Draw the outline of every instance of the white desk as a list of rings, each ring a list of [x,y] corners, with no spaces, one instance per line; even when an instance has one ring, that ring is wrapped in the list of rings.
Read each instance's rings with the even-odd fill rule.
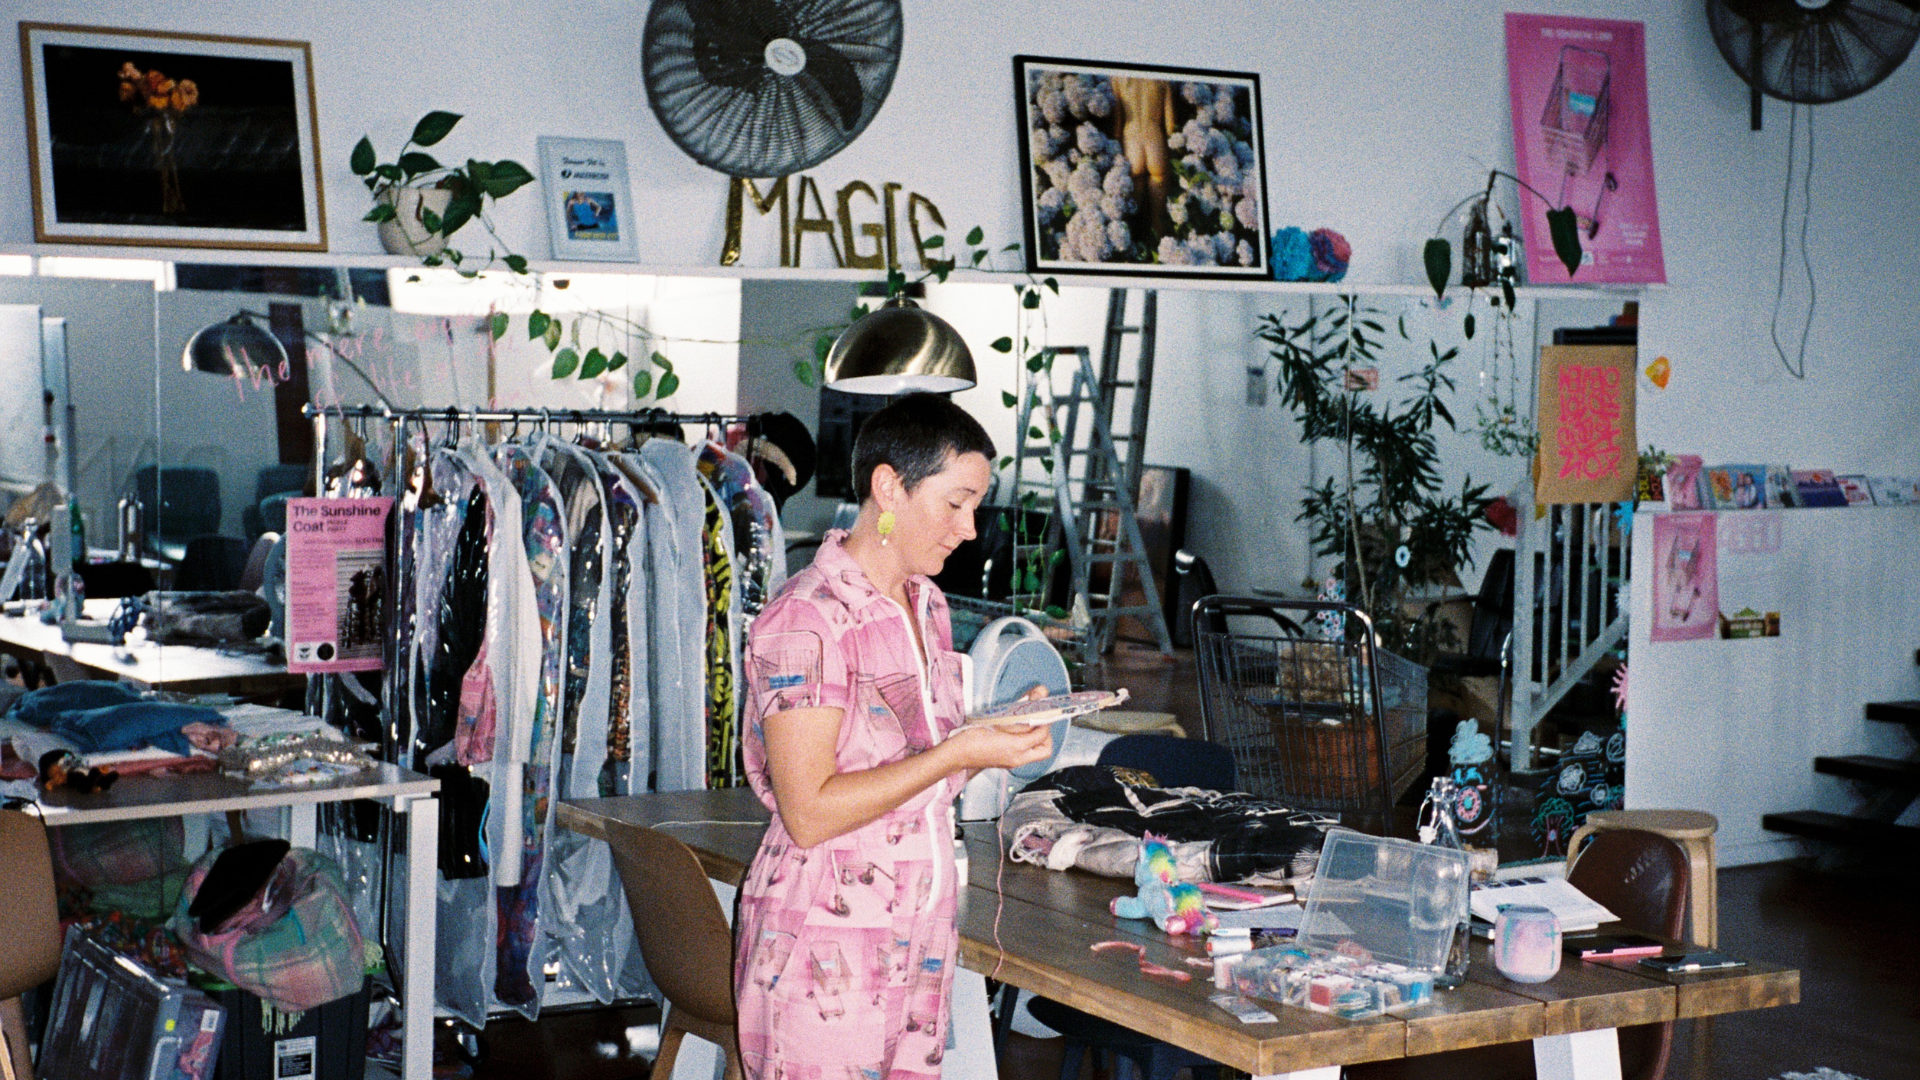
[[[320,804],[366,798],[383,802],[407,818],[406,920],[400,993],[404,1014],[402,1080],[431,1080],[434,992],[438,838],[438,781],[384,762],[375,771],[322,784],[281,788],[254,788],[245,782],[215,773],[124,776],[106,792],[79,794],[59,791],[41,794],[40,801],[48,827],[282,807],[291,808],[293,844],[311,848],[316,835],[317,808]]]
[[[58,624],[43,624],[37,615],[0,615],[0,650],[40,663],[43,654],[67,658],[96,677],[131,681],[146,687],[191,692],[227,692],[242,696],[303,686],[305,676],[288,673],[284,663],[273,663],[258,655],[230,655],[213,648],[187,645],[156,645],[137,634],[130,637],[126,648],[90,643],[65,642]],[[89,618],[107,618],[118,604],[117,600],[87,600],[84,611]]]

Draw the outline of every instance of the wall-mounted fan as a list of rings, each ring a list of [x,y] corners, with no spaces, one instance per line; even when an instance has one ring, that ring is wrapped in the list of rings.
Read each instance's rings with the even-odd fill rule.
[[[1920,36],[1920,0],[1706,0],[1709,29],[1722,56],[1751,87],[1751,121],[1754,131],[1761,128],[1761,94],[1798,104],[1823,104],[1855,96],[1880,82],[1904,61]]]
[[[780,177],[803,171],[844,149],[873,120],[889,90],[898,64],[903,35],[899,0],[655,0],[647,19],[643,49],[643,75],[653,109],[670,138],[698,162],[732,176],[758,178]]]

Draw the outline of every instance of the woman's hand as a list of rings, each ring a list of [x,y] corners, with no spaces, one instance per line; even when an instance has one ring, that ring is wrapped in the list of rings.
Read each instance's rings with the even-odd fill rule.
[[[1052,750],[1051,725],[978,725],[964,727],[954,732],[947,740],[964,768],[970,772],[986,768],[1013,768],[1047,758]]]

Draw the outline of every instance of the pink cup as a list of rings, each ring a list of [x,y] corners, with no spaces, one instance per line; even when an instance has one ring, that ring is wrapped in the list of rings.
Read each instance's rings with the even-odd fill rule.
[[[1538,983],[1550,979],[1558,972],[1561,961],[1562,941],[1557,917],[1548,908],[1528,905],[1514,905],[1501,910],[1495,925],[1493,939],[1493,956],[1496,968],[1506,977],[1517,982]]]

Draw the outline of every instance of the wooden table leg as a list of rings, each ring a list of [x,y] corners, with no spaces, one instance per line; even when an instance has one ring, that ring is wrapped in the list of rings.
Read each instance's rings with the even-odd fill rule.
[[[1537,1080],[1622,1080],[1616,1029],[1603,1029],[1540,1037],[1533,1040]]]

